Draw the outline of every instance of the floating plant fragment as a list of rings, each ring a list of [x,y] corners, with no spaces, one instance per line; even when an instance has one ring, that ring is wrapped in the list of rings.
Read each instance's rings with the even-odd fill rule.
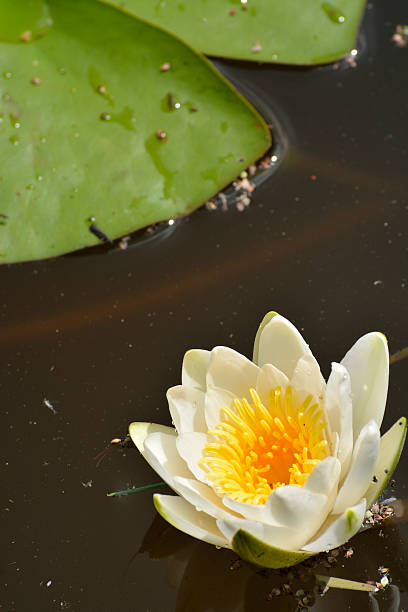
[[[309,65],[331,62],[345,56],[355,47],[359,26],[366,2],[362,0],[334,0],[330,2],[319,0],[218,0],[161,0],[147,2],[143,0],[110,0],[131,12],[176,34],[207,55],[254,61],[262,61],[286,64]]]
[[[264,153],[270,145],[269,130],[261,117],[206,60],[172,35],[112,7],[93,0],[83,0],[74,4],[69,0],[3,0],[0,4],[0,151],[2,162],[0,170],[0,262],[12,262],[53,256],[122,236],[155,222],[187,214],[209,199]]]
[[[167,397],[174,428],[146,423],[131,423],[129,435],[145,459],[177,495],[154,495],[155,506],[164,519],[181,531],[212,544],[232,549],[243,558],[257,565],[272,568],[288,567],[319,553],[341,546],[361,529],[367,507],[381,492],[399,459],[405,438],[407,419],[401,418],[381,439],[379,429],[383,419],[388,387],[389,363],[387,342],[383,334],[375,332],[366,334],[357,341],[340,363],[333,363],[331,375],[326,383],[308,346],[296,328],[282,316],[272,311],[266,315],[256,335],[253,362],[228,347],[216,347],[211,351],[192,349],[185,354],[182,370],[182,384],[168,390]]]

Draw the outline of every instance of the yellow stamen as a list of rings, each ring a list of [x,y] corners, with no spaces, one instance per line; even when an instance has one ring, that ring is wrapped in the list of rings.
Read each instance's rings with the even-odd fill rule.
[[[278,386],[269,392],[269,404],[265,407],[255,389],[250,389],[248,398],[235,398],[229,407],[224,405],[221,410],[222,419],[215,428],[207,432],[212,439],[204,448],[203,456],[199,463],[220,498],[226,495],[242,503],[264,504],[272,490],[288,484],[303,486],[314,467],[329,454],[329,446],[326,437],[326,425],[323,407],[318,403],[313,403],[315,399],[310,395],[301,402],[294,389],[289,385],[284,391]]]

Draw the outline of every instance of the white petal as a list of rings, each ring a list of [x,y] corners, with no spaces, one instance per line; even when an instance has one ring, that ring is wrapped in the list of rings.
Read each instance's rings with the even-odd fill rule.
[[[206,432],[207,430],[205,419],[204,409],[205,393],[201,390],[190,387],[180,385],[175,387],[170,388],[167,392],[167,396],[171,417],[178,433],[193,432],[193,431]]]
[[[174,488],[174,483],[173,478],[176,476],[191,478],[191,473],[188,469],[186,464],[180,456],[176,447],[177,434],[173,433],[156,432],[149,435],[144,442],[144,450],[143,455],[151,466],[158,474],[170,487]]]
[[[219,496],[215,494],[211,487],[196,480],[176,477],[175,482],[178,493],[197,509],[215,518],[224,519],[229,519],[232,513],[227,510]]]
[[[271,546],[288,550],[297,550],[307,542],[318,530],[325,520],[332,505],[337,489],[337,484],[340,472],[340,463],[335,457],[328,457],[314,469],[305,485],[300,487],[294,485],[282,486],[272,492],[263,508],[263,516],[261,520],[232,519],[218,523],[220,529],[227,538],[231,541],[238,529],[243,529]],[[228,505],[238,512],[245,510],[244,504],[237,505],[233,504],[228,499]],[[256,512],[251,515],[256,518]]]
[[[339,443],[337,455],[342,465],[342,469],[339,481],[343,480],[349,468],[353,447],[353,425],[352,410],[351,387],[350,375],[344,366],[336,363],[332,363],[332,371],[328,380],[325,397],[325,406],[332,432],[338,433],[339,437]]]
[[[148,435],[157,432],[161,432],[165,434],[176,436],[174,428],[158,424],[143,422],[134,422],[129,425],[129,434],[140,453],[144,456],[145,453],[144,448],[144,442]]]
[[[239,353],[227,347],[217,347],[212,350],[210,363],[207,375],[207,386],[222,388],[233,393],[236,398],[249,397],[249,388],[255,388],[259,369],[255,364]]]
[[[385,336],[377,332],[372,332],[361,337],[345,356],[341,362],[350,373],[353,405],[353,431],[355,440],[363,426],[371,419],[375,420],[378,426],[381,427],[387,396],[389,372],[389,356],[387,342]]]
[[[154,501],[157,510],[165,520],[178,529],[196,538],[217,546],[227,547],[227,542],[218,529],[215,520],[211,517],[202,512],[198,512],[194,507],[185,500],[177,496],[154,494]]]
[[[330,517],[316,538],[301,549],[309,552],[321,552],[330,550],[339,546],[345,543],[359,531],[363,521],[366,509],[366,501],[364,498],[356,505],[345,510],[341,516],[337,517]]]
[[[242,503],[234,500],[227,496],[224,496],[222,500],[223,503],[226,507],[245,518],[252,521],[259,521],[263,522],[264,518],[264,505],[252,504],[246,503]]]
[[[199,389],[205,391],[206,387],[206,375],[210,360],[210,351],[199,349],[191,349],[185,353],[182,368],[182,385],[183,385]]]
[[[313,536],[324,522],[332,507],[336,496],[341,466],[339,460],[333,457],[327,457],[316,466],[303,487],[292,485],[280,487],[271,493],[265,505],[263,521],[275,525],[282,525],[298,531],[298,537],[285,546],[293,550],[299,548]]]
[[[206,444],[207,444],[213,440],[207,434],[201,433],[186,433],[178,436],[176,443],[178,453],[184,460],[195,477],[202,482],[207,483],[207,480],[205,472],[199,465],[199,461],[203,458],[203,450]]]
[[[333,432],[332,431],[330,445],[331,443],[331,452],[332,456],[337,457],[338,453],[339,445],[339,435],[337,432]]]
[[[297,392],[303,391],[307,394],[313,394],[316,399],[323,399],[326,385],[325,381],[321,373],[319,365],[313,355],[307,355],[301,357],[298,361],[295,367],[290,383]]]
[[[333,510],[333,514],[340,514],[348,507],[352,506],[360,500],[366,491],[373,476],[378,456],[380,443],[380,433],[376,422],[372,420],[365,425],[356,441],[352,457],[350,469],[338,494]]]
[[[223,406],[231,407],[232,403],[236,396],[228,390],[218,388],[208,387],[205,397],[205,416],[206,424],[208,429],[214,429],[225,417],[221,410]]]
[[[402,417],[380,438],[380,448],[378,457],[374,472],[376,479],[370,485],[364,495],[367,500],[368,508],[377,500],[390,479],[392,474],[398,463],[405,441],[407,429],[407,419]]]
[[[264,364],[269,363],[273,365],[283,372],[288,378],[292,377],[295,368],[298,361],[302,356],[311,355],[311,351],[299,332],[289,321],[280,315],[276,315],[266,324],[261,333],[259,339],[258,364],[261,368]]]
[[[293,550],[292,546],[292,542],[297,542],[299,539],[299,533],[297,529],[291,529],[287,527],[271,525],[255,521],[235,518],[228,520],[217,520],[218,527],[227,540],[231,543],[236,533],[242,529],[248,533],[262,541],[268,545],[287,550]]]
[[[311,492],[323,494],[330,498],[333,496],[333,490],[336,490],[341,468],[339,460],[334,457],[329,456],[321,461],[313,470],[305,484],[302,488]]]
[[[253,362],[259,366],[259,343],[263,330],[273,317],[278,316],[278,313],[274,311],[269,311],[264,317],[261,323],[258,328],[255,338],[253,352]]]
[[[259,371],[256,387],[257,392],[263,404],[267,407],[269,406],[270,392],[273,388],[280,387],[285,390],[289,382],[289,381],[285,374],[272,365],[270,364],[265,364]]]

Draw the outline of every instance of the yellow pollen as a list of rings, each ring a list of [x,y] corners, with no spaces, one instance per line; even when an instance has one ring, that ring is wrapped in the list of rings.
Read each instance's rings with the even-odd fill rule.
[[[204,447],[203,456],[199,463],[219,497],[226,495],[239,502],[255,504],[264,504],[272,490],[288,484],[303,486],[314,467],[329,454],[329,446],[326,436],[327,425],[324,419],[324,411],[319,403],[310,395],[302,402],[293,388],[289,386],[285,389],[278,387],[270,390],[268,405],[264,405],[255,389],[249,389],[249,398],[235,398],[229,407],[223,406],[221,410],[222,419],[214,429],[207,431],[212,440]]]

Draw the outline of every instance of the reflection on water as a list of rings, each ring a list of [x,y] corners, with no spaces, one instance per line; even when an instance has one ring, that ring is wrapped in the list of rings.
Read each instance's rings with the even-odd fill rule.
[[[270,610],[295,611],[317,610],[321,612],[335,608],[341,610],[369,610],[373,612],[400,612],[403,600],[407,600],[407,592],[401,593],[402,584],[401,579],[408,574],[408,555],[406,543],[408,532],[406,519],[408,503],[399,501],[396,505],[400,510],[400,518],[387,520],[380,525],[362,533],[345,546],[294,567],[280,570],[268,570],[255,567],[241,560],[230,550],[216,548],[194,539],[178,531],[166,523],[157,515],[145,535],[138,554],[148,553],[150,558],[156,560],[167,559],[167,582],[177,593],[176,612],[258,612]],[[385,574],[390,584],[374,593],[361,592],[356,590],[324,589],[324,576],[332,576],[364,583],[370,581],[378,583]],[[131,562],[127,571],[130,577],[133,569]]]

